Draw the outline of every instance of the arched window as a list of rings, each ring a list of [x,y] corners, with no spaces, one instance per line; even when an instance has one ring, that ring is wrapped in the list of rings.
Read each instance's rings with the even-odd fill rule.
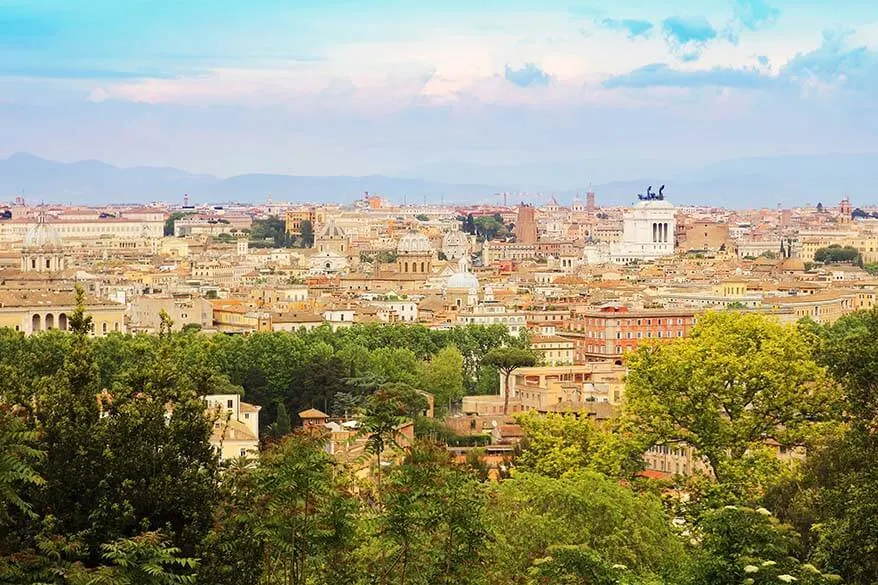
[[[48,313],[45,317],[45,327],[48,331],[49,330],[54,328],[54,315],[50,313]]]
[[[36,332],[40,331],[41,327],[41,323],[39,314],[34,314],[32,318],[32,332]]]
[[[103,322],[102,325],[102,333],[106,334],[108,330],[108,327],[107,322]]]
[[[58,317],[58,328],[63,331],[66,331],[68,328],[68,321],[66,313],[61,313]]]

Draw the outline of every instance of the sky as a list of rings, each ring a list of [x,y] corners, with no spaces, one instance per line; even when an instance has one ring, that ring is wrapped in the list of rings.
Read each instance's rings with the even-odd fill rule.
[[[60,161],[96,159],[123,166],[162,165],[223,176],[249,172],[273,172],[303,175],[386,174],[445,180],[491,182],[511,176],[534,182],[610,181],[741,157],[878,151],[878,3],[865,0],[685,0],[658,2],[643,0],[478,0],[0,0],[0,158],[21,150]]]

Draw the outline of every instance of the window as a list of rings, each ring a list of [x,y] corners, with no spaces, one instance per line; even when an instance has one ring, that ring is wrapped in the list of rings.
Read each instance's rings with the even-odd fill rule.
[[[249,413],[245,413],[244,416],[245,420],[249,420],[250,416],[250,414]]]
[[[245,457],[247,453],[247,451],[245,448],[241,448],[240,451],[240,455],[241,457]]]
[[[230,400],[227,400],[227,408],[232,409],[233,407],[234,402],[232,399],[228,399]]]

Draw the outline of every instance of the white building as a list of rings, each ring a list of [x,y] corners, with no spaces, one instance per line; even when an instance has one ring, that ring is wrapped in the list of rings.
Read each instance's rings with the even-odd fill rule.
[[[238,394],[223,394],[219,395],[208,395],[204,397],[208,411],[217,416],[210,441],[212,446],[220,456],[220,460],[227,460],[239,457],[253,457],[258,456],[259,448],[259,413],[261,407],[242,402]]]
[[[508,311],[505,305],[496,301],[484,301],[476,306],[462,309],[458,315],[456,321],[458,325],[481,325],[485,326],[497,324],[505,326],[511,335],[517,336],[526,330],[526,318],[525,313],[521,312]]]
[[[664,199],[650,199],[638,202],[635,206],[625,212],[623,219],[623,233],[622,240],[611,248],[611,260],[616,263],[625,264],[637,261],[651,261],[674,254],[676,221],[674,205]]]

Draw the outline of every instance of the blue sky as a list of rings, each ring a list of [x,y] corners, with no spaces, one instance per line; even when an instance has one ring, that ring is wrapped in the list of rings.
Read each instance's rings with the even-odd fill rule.
[[[735,157],[875,151],[878,132],[878,2],[793,0],[613,1],[431,0],[0,0],[0,157],[20,150],[64,161],[96,158],[120,165],[168,165],[225,176],[243,172],[280,172],[300,174],[400,174],[450,180],[497,181],[510,172],[537,183],[561,177],[564,182],[606,181]]]

